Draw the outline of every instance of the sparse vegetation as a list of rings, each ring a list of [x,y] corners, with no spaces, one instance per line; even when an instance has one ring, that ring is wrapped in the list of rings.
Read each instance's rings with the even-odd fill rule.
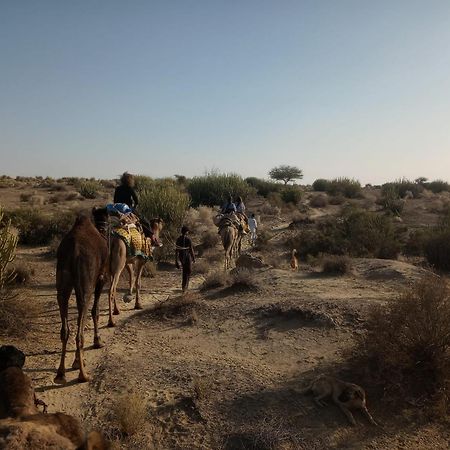
[[[412,193],[413,197],[416,198],[423,192],[423,187],[422,185],[409,180],[405,178],[402,178],[390,183],[386,183],[382,185],[382,195],[386,195],[384,194],[388,191],[391,196],[393,192],[399,198],[404,198],[407,194],[408,191]]]
[[[102,187],[100,183],[96,181],[86,180],[87,181],[82,181],[79,183],[78,190],[82,197],[89,199],[93,199],[97,198]]]
[[[250,177],[245,179],[248,184],[255,189],[257,194],[266,197],[272,193],[279,193],[283,187],[279,183],[258,178],[254,177]]]
[[[309,203],[311,207],[318,208],[322,208],[327,206],[328,204],[328,197],[324,194],[316,194],[311,197]]]
[[[210,173],[204,176],[192,178],[189,182],[187,188],[192,200],[192,206],[206,205],[211,206],[222,205],[230,194],[234,197],[240,196],[245,200],[254,189],[238,175],[234,174],[226,174]]]
[[[402,398],[415,399],[419,405],[439,402],[448,414],[450,407],[450,353],[450,291],[446,279],[430,274],[414,283],[412,287],[385,305],[374,307],[365,326],[366,331],[361,337],[353,355],[356,366],[368,369],[361,376],[370,377],[372,382],[395,399]]]
[[[361,185],[358,180],[352,179],[345,177],[340,177],[330,181],[326,189],[327,193],[332,196],[335,196],[340,194],[347,198],[358,198],[361,194]]]
[[[348,274],[351,270],[352,265],[351,260],[348,256],[344,255],[324,255],[322,258],[322,273],[328,274],[332,274],[343,275]]]
[[[294,205],[296,205],[301,201],[303,194],[301,190],[298,186],[285,186],[281,191],[279,195],[280,195],[284,203],[290,203]]]
[[[139,393],[127,393],[119,398],[113,409],[115,418],[116,418],[121,433],[126,436],[131,436],[142,430],[148,417],[148,410],[147,399]]]
[[[203,291],[220,287],[223,287],[227,285],[229,281],[229,277],[228,273],[224,272],[222,268],[209,273],[202,284],[201,289]]]

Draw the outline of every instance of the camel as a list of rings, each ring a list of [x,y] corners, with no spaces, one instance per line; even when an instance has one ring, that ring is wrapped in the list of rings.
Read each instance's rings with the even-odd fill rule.
[[[238,231],[237,229],[230,220],[226,220],[222,225],[219,230],[219,234],[220,234],[225,253],[225,258],[224,265],[225,271],[229,269],[231,265],[231,260],[233,256],[233,252],[235,248],[237,237],[238,239]]]
[[[82,448],[102,450],[109,447],[100,433],[92,432],[86,436],[79,421],[74,417],[61,413],[44,414],[39,412],[37,408],[37,404],[43,404],[45,413],[45,403],[36,399],[35,392],[30,377],[22,371],[25,360],[25,354],[15,347],[10,345],[0,346],[0,448],[16,449],[29,448],[60,448],[69,449]]]
[[[85,382],[89,379],[85,370],[83,355],[84,339],[84,331],[87,312],[91,302],[92,294],[94,294],[94,303],[91,312],[94,325],[94,349],[103,347],[98,333],[99,301],[100,295],[106,280],[108,253],[107,241],[103,234],[106,230],[107,220],[106,209],[94,208],[92,212],[94,217],[95,226],[88,217],[80,216],[76,219],[74,226],[62,240],[57,251],[57,262],[56,277],[57,297],[61,320],[61,331],[62,351],[60,364],[54,382],[61,384],[66,383],[65,372],[65,358],[67,342],[69,337],[68,312],[68,305],[71,292],[75,290],[78,313],[75,357],[72,368],[79,369],[78,382]]]
[[[112,316],[120,314],[116,299],[116,291],[120,276],[126,266],[130,276],[129,296],[133,294],[133,285],[136,292],[135,297],[135,309],[143,309],[140,300],[140,295],[141,277],[146,261],[142,256],[128,256],[126,245],[121,238],[112,235],[110,246],[109,271],[111,279],[109,293],[109,317],[108,326],[111,327],[115,326]],[[159,241],[159,234],[163,226],[163,220],[159,218],[150,220],[150,225],[154,240]],[[112,307],[114,301],[114,311]]]

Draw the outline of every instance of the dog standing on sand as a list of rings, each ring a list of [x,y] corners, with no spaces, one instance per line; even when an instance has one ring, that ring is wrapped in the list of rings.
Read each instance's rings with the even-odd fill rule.
[[[299,270],[298,269],[298,260],[296,254],[297,256],[297,250],[295,249],[293,249],[291,255],[290,265],[292,270],[295,271]]]
[[[306,388],[297,392],[301,394],[313,393],[316,404],[321,407],[326,406],[324,399],[331,397],[333,401],[342,411],[353,426],[357,423],[349,409],[361,409],[371,424],[376,425],[377,424],[367,409],[366,402],[365,392],[363,388],[355,384],[343,381],[331,376],[324,375],[320,375]]]

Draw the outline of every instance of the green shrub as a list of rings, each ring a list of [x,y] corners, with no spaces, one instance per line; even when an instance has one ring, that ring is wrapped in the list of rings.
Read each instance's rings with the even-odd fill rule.
[[[433,266],[437,269],[448,271],[450,270],[450,229],[445,230],[436,231],[425,241],[424,250],[427,261]]]
[[[341,194],[348,198],[358,198],[361,194],[361,183],[357,180],[344,177],[340,177],[330,181],[325,191],[330,195],[335,196]]]
[[[19,231],[19,243],[27,245],[46,245],[50,243],[53,237],[58,236],[62,236],[69,231],[73,224],[76,216],[74,212],[69,212],[63,213],[59,212],[51,216],[44,214],[41,210],[30,208],[24,208],[6,212],[5,216]]]
[[[150,219],[157,217],[162,218],[165,223],[165,227],[172,227],[177,228],[181,227],[185,215],[189,207],[190,201],[189,197],[186,193],[181,191],[175,186],[162,182],[155,183],[151,189],[144,189],[139,194],[139,211],[146,217]]]
[[[450,185],[449,183],[442,180],[436,180],[425,184],[425,187],[434,193],[437,193],[446,192],[450,191]]]
[[[101,184],[96,181],[86,180],[88,181],[81,181],[78,188],[78,192],[85,198],[90,199],[95,199],[98,195],[99,192],[101,188]]]
[[[415,282],[413,286],[382,306],[373,307],[368,319],[365,323],[365,332],[359,338],[353,353],[353,365],[360,375],[366,378],[366,384],[378,387],[384,394],[388,394],[394,401],[398,398],[415,400],[420,399],[420,408],[424,401],[429,404],[435,402],[439,403],[442,412],[449,412],[450,402],[450,393],[448,389],[450,385],[450,291],[446,279],[430,274]]]
[[[407,179],[403,178],[397,180],[393,182],[386,183],[382,185],[381,192],[383,196],[388,192],[390,196],[394,194],[399,198],[404,198],[408,190],[412,193],[414,198],[417,198],[423,190],[423,186]]]
[[[389,217],[360,209],[348,208],[342,212],[342,217],[329,219],[328,221],[320,223],[316,229],[308,230],[302,230],[296,235],[287,241],[288,247],[297,249],[299,256],[304,257],[308,255],[316,256],[323,253],[342,255],[346,254],[357,257],[396,258],[401,248],[400,243],[393,224]]]
[[[400,198],[397,191],[393,185],[387,185],[382,191],[382,196],[378,203],[382,206],[384,210],[399,216],[403,210],[405,204],[403,199]]]
[[[238,175],[234,174],[218,174],[213,173],[203,176],[192,178],[187,185],[187,189],[192,199],[192,203],[194,207],[201,205],[213,206],[218,205],[222,205],[226,200],[229,195],[234,197],[240,196],[244,199],[254,192],[254,189]]]
[[[303,193],[302,193],[301,189],[297,186],[285,186],[280,193],[281,199],[282,199],[284,203],[290,203],[296,205],[301,201]]]
[[[329,187],[330,181],[325,179],[318,179],[314,181],[312,185],[313,190],[319,192],[326,192]]]
[[[245,179],[245,180],[251,187],[255,189],[257,194],[266,197],[271,193],[278,193],[282,190],[282,185],[278,183],[271,181],[258,178],[254,177],[250,177]]]

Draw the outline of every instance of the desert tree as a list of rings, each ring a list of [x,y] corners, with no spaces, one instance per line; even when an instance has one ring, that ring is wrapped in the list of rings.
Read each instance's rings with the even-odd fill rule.
[[[285,185],[294,180],[303,178],[302,170],[294,166],[285,165],[281,165],[273,168],[269,171],[270,178],[279,181],[283,181]]]

